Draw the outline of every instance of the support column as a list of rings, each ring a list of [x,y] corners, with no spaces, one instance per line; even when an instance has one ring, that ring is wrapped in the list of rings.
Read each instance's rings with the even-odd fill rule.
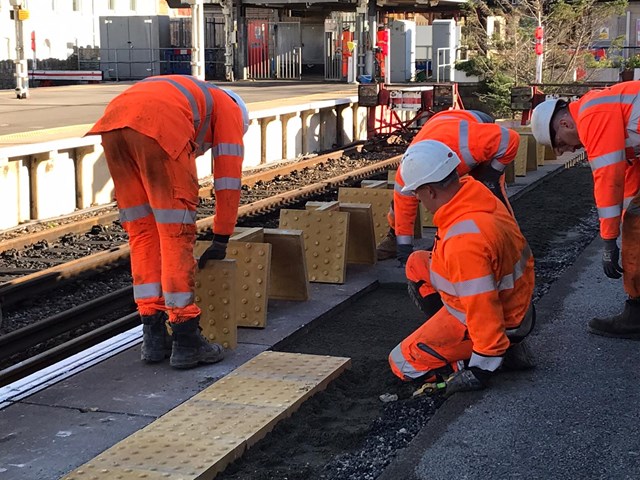
[[[15,36],[16,46],[15,44],[16,56],[14,62],[15,66],[16,86],[15,91],[17,99],[25,99],[29,97],[28,86],[28,65],[24,55],[23,20],[26,20],[29,16],[28,10],[22,9],[22,0],[10,0],[13,10],[13,17],[15,25]]]
[[[235,77],[238,79],[247,80],[246,57],[247,47],[246,24],[243,10],[242,1],[238,0],[235,9],[235,14],[236,48],[234,57],[235,73]]]
[[[377,43],[377,17],[376,0],[368,0],[367,5],[368,24],[369,28],[368,35],[367,47],[365,62],[365,71],[367,75],[371,75],[372,80],[375,76],[374,61],[375,50]]]
[[[234,23],[233,16],[232,0],[221,0],[222,12],[224,16],[225,46],[225,80],[233,82],[234,80],[234,45],[237,45],[235,25]]]
[[[205,80],[205,50],[204,27],[204,13],[203,0],[187,0],[191,7],[192,30],[191,35],[192,42],[191,53],[191,69],[192,75],[200,80]]]

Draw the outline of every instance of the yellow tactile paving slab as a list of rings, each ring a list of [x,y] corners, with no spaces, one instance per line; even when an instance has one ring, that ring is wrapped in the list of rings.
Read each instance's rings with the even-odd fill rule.
[[[377,189],[340,187],[338,195],[338,201],[348,203],[360,203],[371,204],[373,215],[376,244],[385,238],[389,228],[387,218],[393,196],[393,189]]]
[[[349,358],[277,352],[264,352],[141,430],[128,437],[64,477],[65,480],[132,480],[136,479],[161,480],[211,480],[249,447],[265,436],[280,420],[289,416],[307,399],[325,387],[351,365]]]

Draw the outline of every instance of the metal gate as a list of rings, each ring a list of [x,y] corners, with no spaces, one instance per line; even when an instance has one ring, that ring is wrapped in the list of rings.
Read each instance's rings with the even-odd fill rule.
[[[325,19],[324,47],[325,55],[325,80],[336,81],[346,81],[348,76],[349,60],[357,62],[357,51],[350,51],[349,48],[354,40],[354,34],[356,25],[355,21],[336,18]]]
[[[301,35],[299,22],[272,22],[268,20],[248,19],[247,24],[247,57],[248,77],[254,79],[300,79],[302,68]]]

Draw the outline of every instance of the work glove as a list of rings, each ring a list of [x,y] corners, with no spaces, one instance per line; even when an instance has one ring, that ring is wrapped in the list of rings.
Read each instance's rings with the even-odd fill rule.
[[[602,259],[603,269],[606,276],[613,279],[617,279],[621,278],[623,271],[619,263],[619,258],[620,252],[615,239],[613,239],[604,241],[604,247],[602,255]]]
[[[413,245],[409,244],[398,244],[397,247],[396,254],[397,260],[402,264],[400,265],[405,266],[409,257],[413,251]]]
[[[222,235],[214,234],[213,240],[211,244],[203,253],[200,257],[198,262],[198,266],[201,270],[204,268],[208,260],[220,260],[224,259],[226,255],[226,251],[229,239],[229,235]]]
[[[456,393],[461,392],[481,390],[485,388],[489,378],[491,376],[491,372],[475,367],[471,367],[460,370],[452,375],[446,382],[445,397],[448,397]]]
[[[488,164],[480,167],[480,171],[475,174],[475,178],[486,184],[489,183],[499,183],[499,180],[503,172],[495,169]]]

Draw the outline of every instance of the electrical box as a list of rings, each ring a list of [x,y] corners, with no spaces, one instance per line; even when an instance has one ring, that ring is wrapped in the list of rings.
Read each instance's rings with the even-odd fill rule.
[[[105,16],[100,18],[100,64],[104,79],[119,80],[136,80],[163,73],[165,69],[165,49],[170,48],[169,16]]]
[[[437,82],[447,82],[452,81],[452,73],[456,59],[456,51],[458,43],[457,30],[455,20],[449,19],[443,20],[434,20],[432,26],[432,41],[434,72]]]
[[[511,87],[511,109],[521,111],[529,110],[532,108],[533,92],[533,87],[527,86],[522,87]]]
[[[403,20],[390,21],[389,28],[390,32],[389,39],[389,51],[390,83],[403,83],[412,81],[415,76],[415,59],[416,37],[416,29],[415,22]]]

